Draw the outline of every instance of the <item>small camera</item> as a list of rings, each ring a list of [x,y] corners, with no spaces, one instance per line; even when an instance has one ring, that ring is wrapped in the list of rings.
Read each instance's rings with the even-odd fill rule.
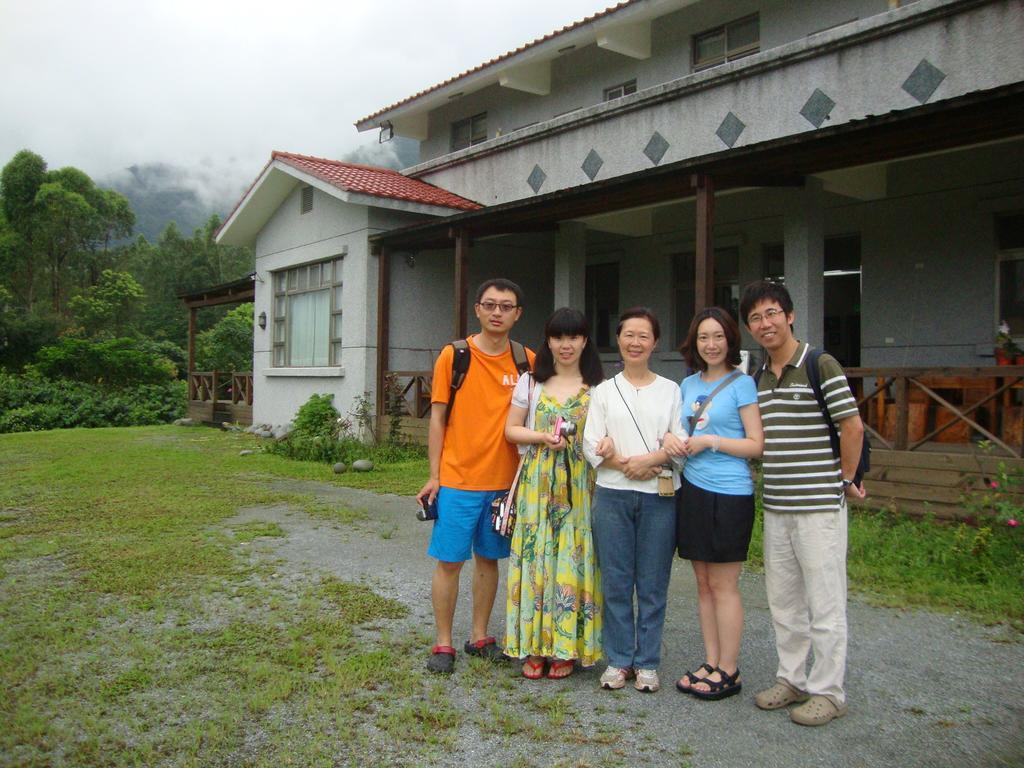
[[[566,420],[561,417],[558,417],[555,422],[554,429],[554,433],[559,436],[565,438],[576,435],[577,431],[577,425],[570,421]]]
[[[428,503],[426,498],[422,499],[420,507],[416,511],[416,518],[420,521],[427,521],[436,520],[438,516],[437,498],[435,497],[433,503]]]

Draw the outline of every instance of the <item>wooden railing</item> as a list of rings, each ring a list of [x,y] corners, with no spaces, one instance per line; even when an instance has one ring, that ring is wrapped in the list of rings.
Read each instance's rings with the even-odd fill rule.
[[[404,415],[420,419],[427,417],[430,411],[431,386],[433,371],[386,371],[385,376],[385,384],[389,393],[387,400],[389,410],[394,410],[396,406],[400,409],[404,409]]]
[[[253,402],[253,376],[251,371],[241,372],[193,371],[188,375],[188,395],[190,401],[208,403],[230,403],[234,405],[242,405],[251,406]]]
[[[1021,458],[1024,454],[1024,366],[988,366],[984,367],[941,367],[927,368],[863,367],[846,369],[846,374],[857,394],[866,428],[873,437],[887,449],[913,451],[930,442],[968,444],[974,440],[983,440],[1010,456]]]

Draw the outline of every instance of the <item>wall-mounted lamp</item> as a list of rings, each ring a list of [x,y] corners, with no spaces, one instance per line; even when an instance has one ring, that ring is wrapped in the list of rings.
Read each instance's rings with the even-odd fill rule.
[[[265,330],[267,325],[267,317],[266,312],[261,312],[258,317],[257,323],[261,330]]]
[[[389,121],[383,121],[380,125],[380,131],[378,139],[378,143],[384,143],[391,140],[394,135],[394,131],[393,124]]]
[[[410,268],[414,268],[416,264],[416,259],[414,254],[410,252],[405,255],[405,261],[406,265]]]

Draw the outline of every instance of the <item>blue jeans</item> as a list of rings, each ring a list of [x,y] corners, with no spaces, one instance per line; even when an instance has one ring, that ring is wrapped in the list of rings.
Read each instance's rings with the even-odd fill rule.
[[[595,547],[600,568],[604,598],[604,647],[610,665],[622,668],[658,669],[668,589],[674,551],[676,519],[674,497],[662,497],[656,494],[599,487],[595,489],[592,508],[592,523]],[[636,596],[636,612],[634,616],[634,591]]]

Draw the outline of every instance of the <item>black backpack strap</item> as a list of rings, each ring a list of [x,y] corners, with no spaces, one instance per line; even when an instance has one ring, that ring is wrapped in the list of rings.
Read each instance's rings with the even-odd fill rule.
[[[805,360],[805,364],[808,380],[828,427],[831,447],[834,455],[837,459],[841,458],[839,434],[829,412],[821,385],[821,380],[819,362],[822,354],[821,350],[809,348]]]
[[[510,339],[511,350],[517,371],[519,376],[532,370],[524,346],[520,343]]]
[[[460,339],[450,343],[453,349],[452,371],[448,403],[444,421],[447,426],[454,405],[457,392],[464,382],[471,363],[471,354],[467,340]]]

